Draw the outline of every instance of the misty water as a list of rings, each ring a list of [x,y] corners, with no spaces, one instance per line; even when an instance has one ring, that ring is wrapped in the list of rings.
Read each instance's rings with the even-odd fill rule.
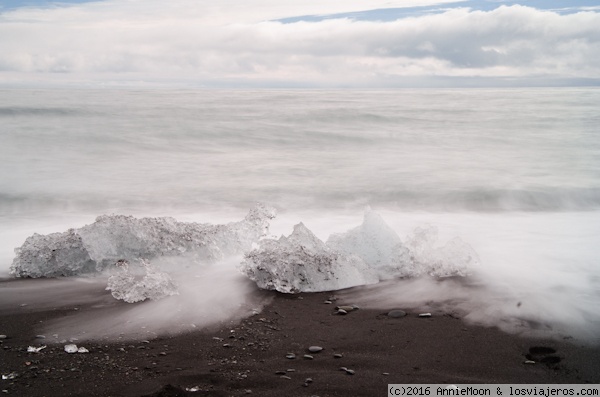
[[[340,292],[345,299],[373,308],[422,307],[435,301],[448,310],[457,310],[474,323],[497,325],[511,331],[550,331],[598,344],[600,336],[600,111],[600,90],[592,88],[524,89],[431,89],[376,91],[267,90],[251,91],[219,90],[2,90],[0,97],[0,275],[6,278],[16,249],[33,233],[47,234],[91,224],[99,215],[168,216],[186,222],[224,223],[241,220],[256,201],[266,203],[278,209],[278,216],[271,221],[270,234],[288,236],[299,221],[322,240],[360,225],[367,206],[376,212],[404,241],[418,226],[431,225],[438,229],[440,244],[458,236],[478,253],[481,264],[468,279],[435,280],[427,277],[391,281]],[[182,283],[182,294],[154,302],[126,306],[112,322],[94,323],[80,314],[57,326],[64,333],[78,333],[84,322],[102,336],[129,320],[126,331],[175,329],[174,322],[196,327],[260,310],[268,299],[235,268],[243,258],[236,257],[181,273],[182,264],[158,263]],[[111,305],[110,293],[100,288],[106,280],[78,278],[59,280],[25,280],[0,286],[0,307],[16,307],[20,304],[57,305],[63,302]]]

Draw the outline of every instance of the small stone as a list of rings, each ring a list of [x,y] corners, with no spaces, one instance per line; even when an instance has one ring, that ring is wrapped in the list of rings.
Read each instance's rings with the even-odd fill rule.
[[[305,383],[312,383],[313,381],[313,379],[311,378],[306,378]]]
[[[44,339],[47,337],[44,335],[36,335],[36,338],[39,339]]]
[[[0,339],[7,339],[7,335],[0,335]]]
[[[424,318],[428,318],[432,316],[431,313],[422,313],[418,315],[420,316],[418,317]]]
[[[354,375],[355,373],[355,371],[351,369],[346,369],[346,373],[350,375]]]
[[[338,309],[336,313],[339,315],[346,315],[347,313],[348,312],[342,309]]]
[[[293,353],[288,353],[287,355],[286,353],[286,358],[289,359],[295,359],[296,357],[297,356]]]
[[[231,345],[226,343],[222,345],[223,347],[227,348],[231,347]]]
[[[326,300],[325,302],[324,300],[324,304],[332,304],[333,302],[329,300]]]
[[[389,311],[387,314],[388,317],[395,318],[400,318],[406,316],[407,314],[405,311],[397,309],[396,309]]]
[[[76,345],[72,344],[69,344],[64,346],[64,351],[70,354],[79,352],[78,351],[78,347]]]
[[[382,375],[387,376],[391,375],[387,372],[383,372]]]
[[[312,355],[306,354],[303,356],[306,360],[307,359],[312,360],[314,357]]]
[[[336,308],[339,312],[339,310],[343,310],[347,312],[349,312],[355,309],[353,306],[350,306],[346,305],[344,306],[337,306]]]
[[[335,358],[342,358],[343,356],[343,354],[337,353],[332,356]]]
[[[291,380],[292,378],[286,375],[282,375],[282,376],[279,377],[283,379]]]
[[[347,371],[347,368],[345,367],[340,367],[340,370],[343,371]]]
[[[319,352],[323,350],[323,348],[319,346],[311,346],[307,349],[312,353],[316,353]]]
[[[531,360],[528,360],[524,361],[524,365],[525,364],[531,365],[536,363],[535,361]]]
[[[160,352],[159,355],[164,356],[168,355],[167,354],[166,352]]]

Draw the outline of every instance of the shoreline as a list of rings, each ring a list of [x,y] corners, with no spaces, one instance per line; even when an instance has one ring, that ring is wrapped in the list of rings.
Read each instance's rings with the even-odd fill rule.
[[[335,313],[335,304],[350,304],[341,300],[325,304],[336,292],[305,293],[293,295],[262,291],[272,298],[262,312],[239,321],[230,321],[198,331],[137,341],[72,341],[88,349],[89,353],[66,354],[63,343],[53,343],[53,336],[38,337],[45,324],[73,313],[74,305],[47,307],[4,305],[0,313],[0,333],[8,337],[1,340],[2,375],[17,374],[14,379],[1,380],[0,387],[7,395],[68,396],[235,396],[248,395],[273,396],[386,396],[386,384],[435,383],[600,383],[600,347],[586,346],[577,342],[524,337],[505,333],[496,328],[469,325],[454,314],[435,310],[430,318],[420,318],[417,311],[406,309],[407,316],[399,318],[388,317],[386,310],[358,309],[341,316]],[[94,301],[75,307],[80,312],[95,311]],[[28,346],[48,346],[38,353],[27,353]],[[322,352],[310,353],[307,349],[311,346],[323,347]],[[535,360],[536,364],[524,364],[529,359]],[[12,283],[2,281],[0,288]],[[285,357],[290,353],[296,356],[292,359]]]

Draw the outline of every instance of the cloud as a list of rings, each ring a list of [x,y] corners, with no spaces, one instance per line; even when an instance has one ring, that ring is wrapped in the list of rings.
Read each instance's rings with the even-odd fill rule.
[[[600,12],[583,12],[564,15],[522,6],[502,6],[490,11],[475,11],[465,8],[453,8],[440,13],[387,21],[362,21],[343,18],[308,22],[282,23],[273,19],[298,15],[355,11],[362,9],[359,1],[333,1],[324,6],[297,4],[283,6],[280,2],[266,0],[239,7],[228,1],[198,8],[197,2],[109,1],[55,9],[26,9],[0,14],[0,72],[15,79],[105,80],[111,79],[159,81],[168,80],[191,81],[203,84],[231,84],[333,86],[380,86],[393,85],[404,80],[449,77],[498,79],[594,79],[600,76]],[[416,3],[404,1],[399,3],[407,6]]]

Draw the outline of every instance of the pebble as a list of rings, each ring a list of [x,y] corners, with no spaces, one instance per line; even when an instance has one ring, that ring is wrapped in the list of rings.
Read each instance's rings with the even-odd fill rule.
[[[312,360],[314,357],[312,355],[306,354],[303,356],[306,360],[307,359]]]
[[[342,358],[343,356],[343,354],[337,353],[332,356],[335,358]]]
[[[352,375],[356,374],[355,373],[355,371],[351,369],[346,369],[346,373]]]
[[[418,315],[420,316],[418,317],[424,318],[428,318],[432,316],[431,313],[422,313]]]
[[[395,318],[400,318],[406,316],[407,314],[405,311],[397,309],[396,309],[389,311],[387,314],[388,317]]]
[[[319,346],[311,346],[307,349],[312,353],[316,353],[319,352],[323,350],[323,348]]]
[[[383,372],[382,375],[387,376],[391,375],[387,372]]]
[[[281,377],[280,375],[280,378],[285,379],[291,380],[292,378],[286,375],[282,375]]]
[[[532,365],[530,364],[535,364],[535,361],[530,360],[526,360],[525,362],[524,360],[524,364],[528,364]]]
[[[40,339],[44,339],[47,337],[44,335],[36,335],[36,337],[34,338]]]
[[[0,339],[7,339],[7,335],[0,335]]]
[[[71,354],[73,353],[77,353],[78,351],[78,347],[75,345],[73,344],[69,344],[64,346],[64,351]]]
[[[293,353],[288,353],[287,355],[286,353],[286,358],[291,359],[295,359],[296,357],[297,356]]]
[[[337,312],[337,314],[342,315],[346,315],[347,313],[348,312],[342,309],[338,309]]]
[[[329,300],[325,300],[324,303],[325,304],[332,304],[333,302]]]
[[[354,306],[338,306],[335,308],[339,311],[340,310],[345,310],[343,311],[349,312],[356,309],[355,308]]]

